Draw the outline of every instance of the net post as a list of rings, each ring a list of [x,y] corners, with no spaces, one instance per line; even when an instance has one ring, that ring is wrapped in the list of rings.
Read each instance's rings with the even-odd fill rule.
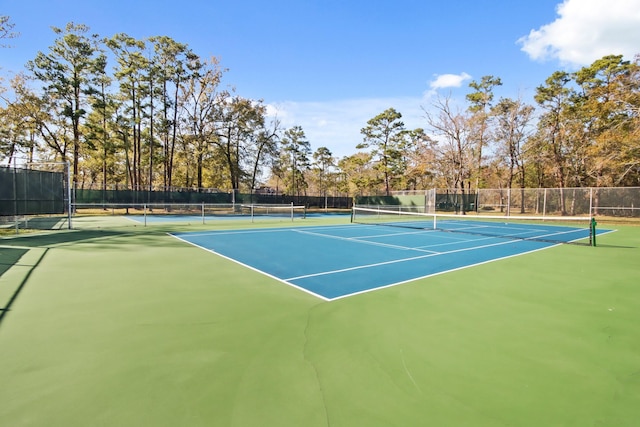
[[[202,202],[201,207],[202,223],[204,226],[205,222],[205,204],[206,203]]]
[[[590,234],[589,232],[590,238],[590,245],[595,247],[596,245],[596,229],[597,223],[594,217],[592,216],[591,215],[590,224]]]
[[[147,225],[147,205],[145,204],[143,204],[143,208],[144,224],[145,228]]]
[[[292,223],[294,219],[294,204],[295,203],[291,202],[291,210],[290,215]]]

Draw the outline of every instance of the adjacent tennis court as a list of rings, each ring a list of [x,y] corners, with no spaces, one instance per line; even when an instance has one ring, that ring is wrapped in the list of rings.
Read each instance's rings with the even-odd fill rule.
[[[252,222],[278,219],[283,222],[288,222],[307,218],[306,207],[290,204],[272,204],[268,205],[231,203],[186,203],[182,204],[151,203],[147,204],[74,204],[77,211],[93,212],[98,211],[109,212],[113,215],[120,214],[129,220],[139,224],[180,223],[186,223],[201,224],[214,223],[221,220],[247,220]]]
[[[380,227],[380,215],[378,211],[376,217],[367,221],[377,221],[375,225],[355,224],[340,226],[310,227],[294,227],[254,230],[231,230],[173,234],[179,239],[220,255],[326,300],[331,300],[391,286],[426,277],[547,248],[561,242],[577,241],[589,238],[589,228],[538,223],[500,223],[471,218],[463,220],[446,217],[444,229],[430,229],[436,216],[412,215],[391,216],[395,221],[385,218]]]

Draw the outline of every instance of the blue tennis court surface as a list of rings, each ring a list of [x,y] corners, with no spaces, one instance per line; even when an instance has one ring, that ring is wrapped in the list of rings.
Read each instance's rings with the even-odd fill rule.
[[[298,227],[180,233],[173,234],[176,238],[215,253],[326,300],[331,300],[403,283],[421,278],[546,248],[558,244],[551,242],[513,239],[429,230],[418,230],[372,225],[350,224],[339,226]],[[563,227],[557,231],[562,234],[568,234]],[[546,235],[550,232],[546,229],[538,231]]]

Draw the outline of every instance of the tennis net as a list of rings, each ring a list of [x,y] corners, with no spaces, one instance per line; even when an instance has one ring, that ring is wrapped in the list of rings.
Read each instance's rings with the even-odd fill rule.
[[[355,206],[352,211],[352,223],[382,225],[415,229],[443,231],[513,239],[531,240],[556,243],[571,243],[587,245],[591,245],[594,231],[591,217],[550,217],[516,216],[464,215],[422,213],[399,210],[389,210]]]
[[[240,207],[242,215],[250,215],[252,219],[257,217],[261,217],[265,216],[272,217],[291,218],[292,221],[295,218],[306,218],[306,206],[298,206],[291,204],[290,205],[284,204],[280,205],[276,204],[242,204]]]
[[[224,217],[228,218],[249,219],[275,218],[281,220],[306,219],[306,207],[289,204],[265,204],[261,205],[251,204],[238,204],[224,203],[218,204],[196,203],[105,203],[74,203],[73,212],[77,215],[139,215],[145,217],[157,216],[180,218],[199,217],[204,224],[206,218]]]

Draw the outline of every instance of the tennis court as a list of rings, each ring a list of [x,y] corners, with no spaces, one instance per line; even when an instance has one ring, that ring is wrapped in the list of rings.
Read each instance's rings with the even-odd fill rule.
[[[599,231],[617,229],[600,237],[597,247],[524,239],[524,227],[469,224],[457,232],[413,228],[350,223],[346,216],[310,216],[298,222],[269,221],[151,222],[145,227],[122,215],[74,217],[74,229],[6,236],[0,243],[0,425],[84,427],[102,425],[135,426],[390,426],[439,425],[503,427],[611,425],[634,427],[640,417],[639,344],[640,292],[637,262],[640,255],[640,227],[602,221]],[[578,238],[563,225],[527,227],[529,238],[568,240]],[[486,236],[492,228],[521,236]],[[437,271],[428,269],[446,258],[449,265]],[[309,290],[316,277],[325,288]],[[346,289],[359,281],[365,288]]]
[[[386,220],[380,226],[378,213],[375,224],[354,224],[342,226],[306,227],[294,227],[254,230],[231,230],[173,234],[179,239],[227,258],[326,300],[331,300],[396,285],[418,279],[547,248],[556,244],[589,238],[589,230],[581,227],[520,223],[493,223],[474,219],[445,221],[446,228],[434,230],[430,227],[434,217],[410,216],[410,222],[404,215],[393,222]]]

